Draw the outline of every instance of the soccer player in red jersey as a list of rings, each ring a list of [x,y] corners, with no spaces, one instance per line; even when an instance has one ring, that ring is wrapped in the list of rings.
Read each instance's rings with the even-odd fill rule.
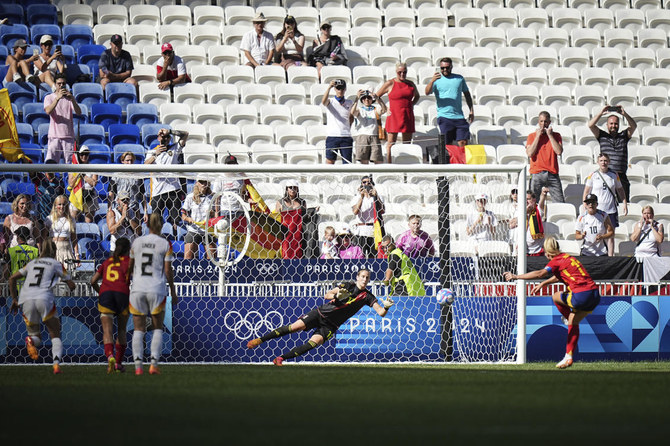
[[[91,280],[91,285],[99,294],[98,308],[100,312],[103,335],[104,350],[108,363],[107,373],[124,372],[124,367],[122,363],[127,345],[126,328],[129,316],[129,287],[130,241],[125,238],[119,238],[116,242],[115,250],[112,256],[103,262]],[[118,333],[115,347],[113,329],[115,316],[117,317]],[[102,278],[102,286],[98,285],[98,281]]]
[[[555,366],[561,369],[569,367],[573,364],[573,353],[577,345],[579,334],[579,323],[589,314],[593,311],[600,301],[600,294],[596,285],[582,265],[576,258],[561,252],[558,242],[552,237],[547,237],[544,243],[545,256],[550,260],[544,269],[518,275],[508,272],[504,274],[506,280],[527,279],[541,279],[551,274],[552,276],[536,286],[531,290],[531,294],[535,294],[547,285],[559,282],[563,282],[568,288],[567,292],[556,291],[552,297],[554,303],[567,322],[568,328],[568,334],[565,357]]]

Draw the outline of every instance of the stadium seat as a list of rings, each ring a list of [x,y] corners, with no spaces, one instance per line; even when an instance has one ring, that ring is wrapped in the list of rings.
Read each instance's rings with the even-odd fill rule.
[[[499,8],[487,8],[485,12],[487,19],[488,26],[501,29],[505,31],[508,29],[518,27],[518,17],[516,12],[511,8],[505,8],[501,7]]]
[[[291,66],[287,71],[288,78],[289,84],[298,84],[302,85],[306,92],[309,91],[311,86],[319,83],[317,71],[316,67],[300,66]]]
[[[378,31],[382,31],[382,15],[380,10],[376,7],[371,7],[359,6],[351,9],[351,26],[356,27],[363,26],[376,28]]]
[[[572,95],[570,89],[567,87],[562,86],[546,85],[540,90],[541,94],[541,102],[544,104],[559,108],[564,106],[571,105],[571,99]]]
[[[135,155],[137,164],[143,164],[145,157],[145,151],[144,147],[140,144],[115,144],[113,151],[113,162],[118,163],[120,162],[120,157],[126,152],[131,152]]]
[[[168,124],[164,124],[158,123],[156,124],[144,124],[141,128],[142,144],[147,148],[151,147],[154,142],[156,143],[157,135],[160,129],[166,128],[172,131],[172,127]]]
[[[29,4],[25,10],[25,15],[28,26],[41,25],[58,25],[58,10],[54,5],[48,4]]]
[[[207,96],[207,102],[211,104],[218,104],[225,108],[229,105],[239,103],[239,94],[236,86],[231,84],[211,84],[206,86]]]
[[[523,49],[524,51],[528,51],[528,49],[533,48],[537,46],[537,40],[535,31],[531,29],[521,28],[511,28],[506,30],[507,44],[508,47],[514,47]]]
[[[636,105],[637,101],[637,92],[635,87],[624,85],[613,85],[607,89],[607,96],[609,104],[614,104],[621,105],[625,107],[632,106]]]
[[[650,184],[635,184],[631,183],[630,188],[630,202],[639,204],[643,206],[652,205],[658,202],[658,191],[656,187]]]
[[[285,150],[288,164],[295,165],[299,165],[303,164],[314,165],[319,163],[319,154],[315,146],[307,144],[301,145],[292,145]],[[314,186],[306,184],[301,186],[300,195],[307,200],[305,191],[307,186]],[[323,219],[324,217],[324,204],[320,205],[319,213]],[[317,197],[312,197],[315,202]]]
[[[258,112],[261,106],[263,105],[272,103],[272,91],[270,86],[258,84],[249,84],[247,85],[242,85],[241,90],[241,103],[253,105]]]
[[[175,87],[173,91],[174,98],[174,102],[192,107],[197,104],[205,103],[205,90],[202,84],[190,83],[186,83],[186,84]]]
[[[254,71],[252,67],[244,65],[245,66],[229,66],[227,65],[223,67],[223,72],[224,82],[228,84],[234,84],[240,92],[243,85],[254,84]]]
[[[190,28],[192,46],[196,45],[206,50],[213,46],[217,46],[221,45],[221,33],[218,27],[210,25],[195,25]]]
[[[532,133],[537,129],[536,125],[518,125],[512,126],[509,130],[509,134],[510,144],[517,145],[525,146],[527,139],[528,135]],[[537,116],[535,116],[534,120],[537,120]]]
[[[284,164],[284,152],[280,145],[274,144],[257,143],[259,144],[254,145],[252,149],[253,158],[255,163],[264,164]]]
[[[126,111],[129,104],[133,104],[137,102],[136,90],[133,85],[124,83],[110,83],[106,86],[105,93],[107,102],[119,105],[124,112]]]
[[[131,25],[128,25],[126,29],[127,43],[129,44],[136,45],[140,51],[144,52],[145,48],[152,45],[157,45],[158,42],[157,37],[156,29],[153,25],[139,24],[135,24]]]
[[[533,85],[539,90],[546,86],[547,82],[547,72],[543,68],[535,67],[524,67],[517,69],[516,73],[518,82],[521,85]]]
[[[391,47],[395,48],[399,51],[404,48],[413,46],[414,39],[412,29],[402,28],[385,27],[381,32],[382,38],[382,44],[386,47]]]
[[[595,48],[600,47],[601,43],[601,37],[599,31],[595,29],[579,28],[574,29],[570,32],[571,40],[571,46],[576,47],[583,48],[590,52]]]
[[[226,144],[238,144],[242,142],[240,127],[234,124],[214,124],[209,127],[210,141],[214,146],[219,146],[223,144],[224,148]]]
[[[382,42],[381,41],[381,36],[379,32],[376,28],[370,27],[359,27],[350,29],[351,43],[352,45],[359,46],[369,49],[380,46]]]
[[[535,8],[522,8],[517,11],[518,13],[519,24],[521,28],[530,29],[537,33],[538,31],[549,27],[549,20],[547,12],[545,9]]]
[[[542,68],[548,71],[549,69],[557,67],[559,65],[558,52],[553,48],[548,48],[534,47],[528,49],[527,57],[529,66]]]
[[[132,5],[128,8],[129,16],[129,23],[132,25],[147,25],[157,27],[161,22],[159,7],[151,4],[140,4],[138,5]]]
[[[670,106],[664,106],[662,107],[658,107],[656,110],[656,115],[657,125],[662,126],[667,126],[670,122]]]
[[[8,2],[7,3],[0,5],[0,16],[7,19],[8,23],[24,23],[25,19],[24,8],[19,4],[12,4]]]
[[[0,26],[0,44],[5,45],[8,49],[13,47],[14,42],[18,39],[23,39],[27,41],[25,42],[30,42],[28,26],[21,24],[13,24],[11,25],[4,25]]]
[[[566,125],[573,129],[573,130],[581,126],[588,126],[591,117],[589,111],[586,107],[578,105],[566,105],[558,108],[558,121],[562,125]]]
[[[194,123],[203,125],[207,130],[211,125],[223,124],[225,121],[225,110],[223,106],[218,104],[203,103],[193,105],[192,110],[193,111]]]
[[[654,146],[654,147],[670,145],[670,134],[668,134],[667,130],[660,126],[650,126],[643,129],[642,134],[642,140],[645,145]]]
[[[97,7],[97,22],[101,23],[119,25],[124,27],[128,25],[128,11],[125,5],[120,5],[102,4]]]
[[[548,70],[549,85],[557,85],[569,87],[570,91],[574,91],[575,87],[580,84],[579,74],[577,70],[573,68],[556,67]]]
[[[594,48],[592,51],[593,67],[604,68],[610,71],[623,67],[623,54],[616,48]]]
[[[320,126],[314,125],[307,128],[308,140],[309,144],[313,145],[318,146],[319,142],[325,141],[327,132],[325,125]]]
[[[560,226],[566,222],[570,222],[574,223],[576,220],[576,209],[572,204],[568,203],[556,203],[550,202],[546,204],[546,221],[554,223]]]
[[[425,28],[416,28],[414,31],[414,46],[427,48],[432,50],[434,49],[443,47],[445,44],[444,34],[441,30],[434,28],[427,27]]]
[[[127,123],[136,125],[141,128],[142,124],[153,123],[158,123],[158,108],[153,104],[129,103],[127,107]]]
[[[554,8],[550,11],[552,19],[553,28],[562,29],[568,32],[576,28],[582,28],[583,25],[581,13],[575,9],[562,7],[564,8]]]
[[[666,32],[670,32],[670,11],[667,4],[665,9],[654,8],[650,8],[643,11],[633,10],[643,14],[646,18],[646,23],[648,28],[653,29],[658,29],[662,30]],[[644,26],[639,27],[644,29]]]
[[[588,50],[584,48],[574,47],[567,47],[559,50],[559,57],[562,67],[575,69],[580,71],[586,68],[590,67],[590,55]]]
[[[111,151],[110,147],[106,144],[88,144],[87,146],[90,151],[90,155],[89,162],[92,164],[109,164],[112,160]]]
[[[640,86],[638,89],[639,104],[656,110],[659,107],[668,105],[668,90],[662,86]]]
[[[307,135],[304,127],[297,125],[282,125],[274,127],[275,141],[284,148],[291,147],[289,146],[304,145],[307,141]]]
[[[497,66],[509,68],[516,70],[527,66],[526,52],[523,48],[509,47],[500,47],[495,50],[495,58],[497,62]]]
[[[458,48],[464,50],[475,46],[475,40],[474,31],[469,28],[448,28],[445,35],[445,42],[447,46],[452,47]]]
[[[415,14],[413,8],[409,8],[404,5],[402,6],[396,6],[388,7],[385,11],[384,18],[385,16],[385,27],[396,28],[404,28],[413,30],[415,27]]]
[[[192,8],[193,16],[193,22],[194,26],[201,25],[214,26],[220,29],[225,23],[224,16],[224,10],[220,7],[208,5],[199,5]]]
[[[81,45],[89,45],[93,44],[93,34],[90,27],[86,25],[65,25],[62,30],[63,34],[63,44],[70,45],[77,51]]]
[[[226,111],[227,120],[229,124],[235,124],[241,126],[252,124],[256,124],[258,121],[258,113],[255,106],[248,104],[232,104],[227,106]]]
[[[17,133],[19,138],[19,142],[22,144],[26,143],[31,144],[34,142],[34,133],[35,131],[30,123],[25,123],[18,122],[16,125]],[[25,105],[30,105],[29,103]]]
[[[271,144],[275,142],[273,129],[270,125],[252,124],[250,125],[243,125],[241,129],[242,139],[245,144],[251,147],[257,144]]]
[[[215,148],[209,144],[197,144],[187,143],[183,150],[185,164],[213,164],[216,160],[216,155]]]
[[[526,120],[525,114],[523,108],[519,106],[509,105],[500,105],[493,108],[494,122],[495,124],[503,127],[507,130],[512,126],[525,124]]]
[[[464,49],[463,53],[466,64],[469,67],[475,67],[479,69],[483,72],[490,68],[494,67],[494,51],[485,47],[472,47]]]
[[[261,124],[272,126],[273,129],[279,126],[292,125],[291,116],[291,109],[288,105],[274,104],[265,104],[260,107],[260,120]]]
[[[321,107],[317,105],[301,105],[291,107],[292,120],[293,124],[300,125],[307,127],[314,125],[323,125],[323,117]]]
[[[37,102],[29,102],[24,104],[22,108],[23,122],[28,125],[32,128],[31,133],[30,142],[32,142],[32,132],[37,132],[39,125],[44,123],[49,124],[50,120],[49,115],[47,115],[44,109],[44,104]]]
[[[121,105],[102,103],[91,104],[90,110],[91,114],[91,122],[94,124],[99,124],[103,126],[106,132],[110,126],[112,124],[120,124],[122,119],[122,110]]]
[[[614,15],[612,10],[603,8],[595,8],[591,9],[586,9],[582,11],[585,28],[597,30],[602,36],[605,30],[614,28],[615,23],[614,20]]]
[[[648,48],[654,50],[656,50],[668,47],[668,39],[667,34],[664,30],[660,29],[640,29],[637,33],[637,39],[638,47],[643,48]]]
[[[182,5],[165,5],[160,8],[161,14],[161,23],[167,25],[174,25],[190,27],[192,23],[191,10],[188,6]]]
[[[321,71],[321,83],[326,85],[330,83],[330,81],[338,79],[344,79],[348,84],[352,82],[351,72],[349,68],[345,66],[324,66]]]
[[[477,144],[490,145],[496,147],[502,144],[507,144],[507,135],[504,127],[491,125],[492,126],[482,126],[477,128],[475,132],[476,136]]]
[[[484,72],[484,80],[486,84],[495,85],[499,85],[503,87],[507,93],[509,91],[510,87],[516,84],[515,74],[513,68],[503,67],[489,67]]]
[[[26,82],[9,82],[4,84],[8,91],[10,102],[18,107],[16,108],[22,109],[25,104],[36,102],[37,98],[35,87],[33,85]]]
[[[454,22],[456,27],[469,28],[475,31],[480,28],[486,26],[486,20],[483,9],[477,8],[462,8],[455,8],[451,11],[454,16]]]
[[[527,164],[528,160],[528,157],[526,153],[524,145],[502,143],[497,145],[497,159],[499,164]]]
[[[506,104],[506,95],[505,91],[503,87],[498,85],[479,85],[475,91],[476,102],[481,105],[486,105],[490,107],[493,107]]]
[[[191,109],[188,104],[172,103],[166,103],[159,106],[159,111],[160,121],[169,124],[173,127],[177,127],[181,124],[191,124]]]
[[[97,124],[83,124],[78,127],[79,135],[79,141],[80,145],[95,144],[106,144],[105,131],[104,126]]]
[[[84,104],[90,109],[93,104],[97,104],[103,102],[103,91],[100,84],[92,83],[75,83],[72,91],[75,98],[79,104]]]
[[[433,28],[438,31],[443,32],[447,27],[447,13],[446,9],[439,7],[430,7],[427,6],[420,8],[416,11],[417,15],[417,23],[418,27],[417,30],[424,28]]]
[[[100,45],[104,45],[108,46],[111,36],[116,35],[114,34],[124,35],[124,29],[122,25],[104,24],[98,23],[93,27],[94,43]]]
[[[139,85],[140,97],[140,102],[152,104],[158,107],[164,104],[170,103],[170,94],[169,90],[163,90],[159,89],[157,83],[144,83]]]
[[[113,124],[109,126],[109,139],[111,146],[115,146],[117,144],[139,144],[141,141],[140,134],[140,130],[138,126],[133,124]]]

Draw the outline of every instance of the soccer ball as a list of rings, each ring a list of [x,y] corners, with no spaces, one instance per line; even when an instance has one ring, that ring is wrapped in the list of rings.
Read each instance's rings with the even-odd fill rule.
[[[447,288],[439,290],[436,296],[436,300],[439,305],[444,306],[451,305],[454,301],[455,297],[451,289]]]
[[[229,223],[227,219],[220,219],[216,224],[216,230],[219,232],[224,232],[228,229],[229,225]]]

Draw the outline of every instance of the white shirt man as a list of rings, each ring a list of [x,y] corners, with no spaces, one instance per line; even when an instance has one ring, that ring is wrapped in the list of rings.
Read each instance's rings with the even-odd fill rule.
[[[497,224],[497,220],[493,212],[486,210],[485,207],[488,199],[487,195],[482,193],[477,195],[475,198],[475,203],[476,209],[472,212],[468,214],[466,221],[466,231],[470,241],[474,242],[477,247],[481,242],[493,240],[493,235]]]
[[[264,31],[265,24],[267,20],[263,14],[259,13],[253,18],[253,25],[254,29],[244,34],[240,46],[240,48],[244,53],[248,61],[247,65],[254,67],[261,65],[270,65],[275,51],[275,43],[274,38],[270,32]]]

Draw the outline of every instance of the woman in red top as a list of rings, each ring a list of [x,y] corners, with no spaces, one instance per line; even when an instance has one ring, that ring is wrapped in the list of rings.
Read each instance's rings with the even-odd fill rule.
[[[413,106],[419,101],[419,93],[414,83],[407,79],[407,64],[400,62],[396,64],[396,71],[397,77],[389,80],[385,82],[377,93],[377,97],[381,97],[388,92],[389,98],[389,114],[386,121],[387,140],[386,151],[387,163],[391,163],[391,148],[397,140],[397,134],[402,132],[402,139],[403,143],[410,143],[415,129],[415,118],[413,110]]]
[[[103,337],[104,349],[108,364],[108,373],[125,371],[122,363],[127,345],[126,327],[129,316],[129,285],[130,241],[126,238],[119,238],[116,242],[115,250],[112,256],[103,262],[91,280],[91,285],[99,295],[99,301],[98,308],[100,312],[103,331]],[[114,323],[114,316],[117,316],[118,335],[116,343],[116,355],[115,355],[113,327]],[[102,286],[98,285],[98,281],[102,278]]]
[[[519,275],[505,272],[505,280],[528,279],[540,279],[552,274],[550,278],[537,285],[532,289],[531,294],[535,294],[547,285],[559,282],[563,282],[568,288],[567,292],[556,291],[552,297],[554,303],[567,322],[568,328],[568,334],[565,357],[555,366],[562,369],[569,367],[573,364],[573,353],[579,337],[579,323],[596,308],[600,301],[600,294],[596,285],[582,265],[576,258],[561,252],[558,242],[552,237],[547,237],[544,243],[545,256],[551,261],[542,269]]]

